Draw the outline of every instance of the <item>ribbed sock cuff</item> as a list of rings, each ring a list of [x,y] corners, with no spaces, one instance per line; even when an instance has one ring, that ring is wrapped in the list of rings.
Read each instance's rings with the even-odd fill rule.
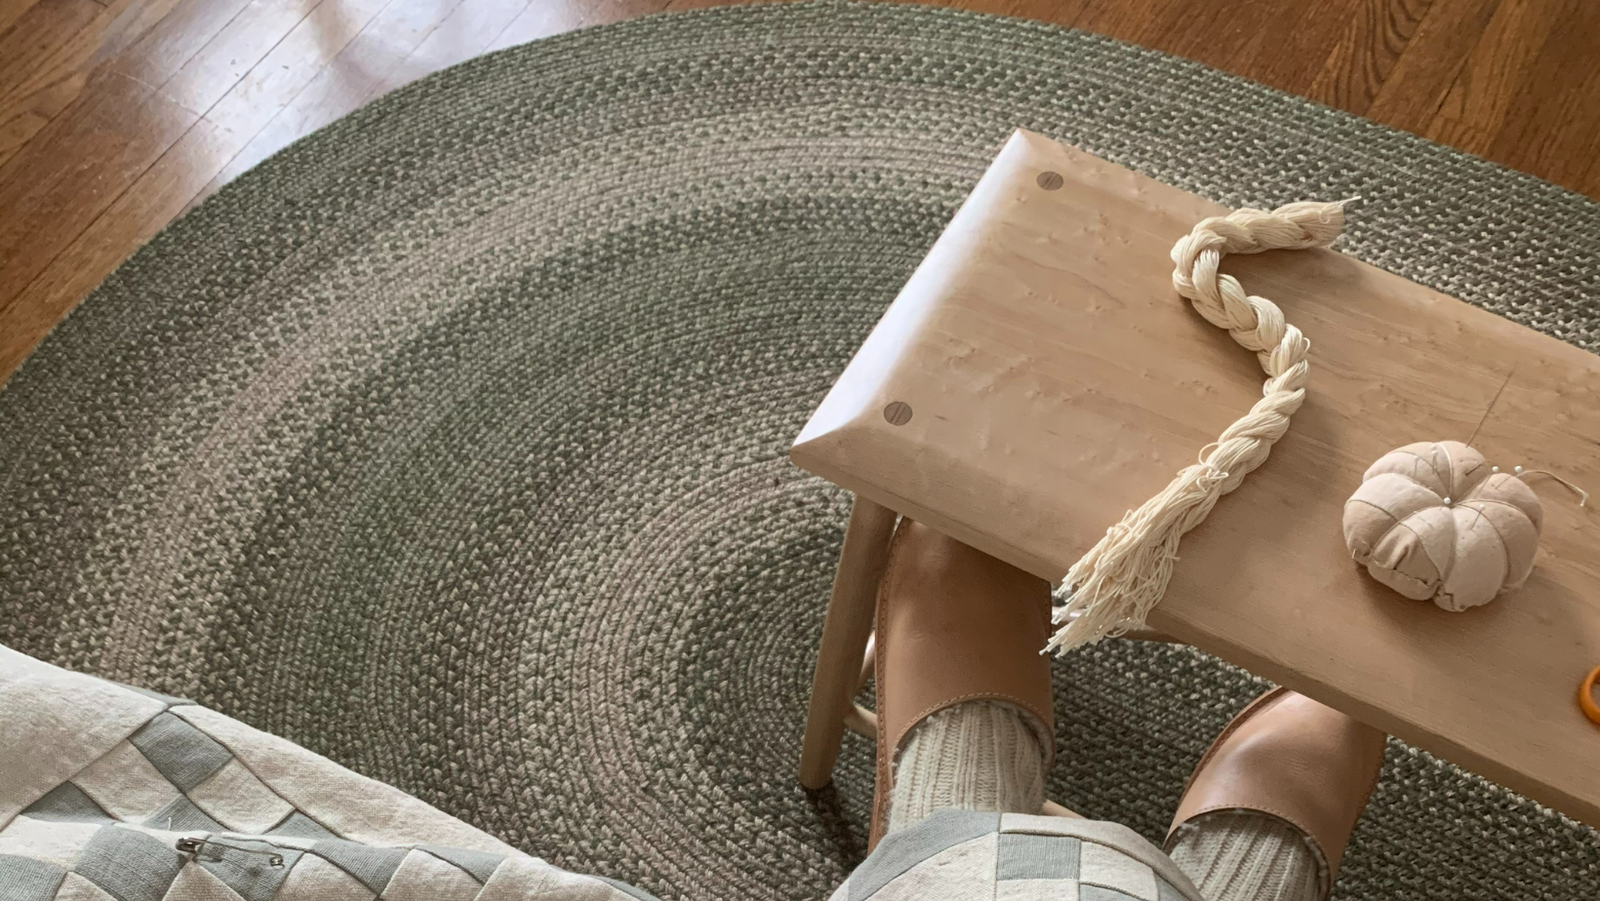
[[[933,714],[911,730],[894,765],[895,778],[889,805],[887,831],[893,832],[913,824],[940,808],[1038,814],[1044,802],[1045,742],[1052,740],[1033,716],[1010,704],[987,700],[962,703]]]
[[[1225,810],[1203,815],[1179,827],[1169,844],[1168,854],[1208,901],[1319,901],[1326,867],[1321,854],[1297,828],[1275,817],[1250,810]]]

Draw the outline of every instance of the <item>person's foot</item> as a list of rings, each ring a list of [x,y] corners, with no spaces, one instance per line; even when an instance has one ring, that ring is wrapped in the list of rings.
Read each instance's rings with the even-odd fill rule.
[[[1038,813],[1043,802],[1043,777],[1053,757],[1053,725],[1049,659],[1041,654],[1050,632],[1048,583],[913,521],[903,518],[892,541],[889,562],[879,591],[875,646],[878,741],[877,780],[870,845],[875,846],[887,830],[891,806],[899,807],[894,818],[903,825],[938,807]]]
[[[1304,696],[1279,687],[1257,699],[1231,722],[1197,765],[1180,802],[1166,843],[1169,854],[1194,853],[1204,844],[1217,856],[1225,855],[1216,842],[1197,841],[1205,829],[1224,830],[1243,841],[1262,841],[1264,854],[1285,835],[1302,841],[1311,861],[1313,898],[1326,899],[1350,836],[1379,777],[1386,743],[1385,734]],[[1271,850],[1281,868],[1273,877],[1285,882],[1295,881],[1294,847]],[[1225,854],[1240,861],[1249,857],[1248,849],[1235,848]],[[1232,873],[1221,876],[1235,876],[1241,867],[1229,863]]]

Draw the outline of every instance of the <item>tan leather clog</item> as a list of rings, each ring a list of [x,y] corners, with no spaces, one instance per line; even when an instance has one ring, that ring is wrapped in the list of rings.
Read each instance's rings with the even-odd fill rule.
[[[1047,582],[909,519],[902,519],[892,540],[889,560],[879,591],[876,617],[877,777],[869,848],[875,847],[884,830],[892,784],[892,765],[900,745],[912,728],[932,714],[960,702],[983,699],[1006,701],[1028,711],[1053,735],[1053,722],[1049,658],[1040,654],[1050,634],[1050,597]]]
[[[1350,836],[1377,781],[1383,762],[1386,738],[1382,732],[1304,696],[1279,687],[1257,698],[1229,724],[1203,757],[1190,778],[1169,831],[1167,843],[1169,851],[1180,826],[1203,815],[1223,810],[1250,810],[1265,813],[1289,823],[1309,838],[1324,863],[1320,898],[1326,899]]]

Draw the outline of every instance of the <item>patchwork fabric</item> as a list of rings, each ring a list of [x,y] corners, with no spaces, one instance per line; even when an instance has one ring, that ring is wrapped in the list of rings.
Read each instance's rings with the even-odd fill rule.
[[[185,862],[184,857],[175,847],[150,834],[110,824],[96,833],[73,866],[73,870],[121,901],[162,901]]]
[[[152,828],[168,832],[195,832],[218,833],[226,830],[221,823],[207,815],[186,796],[180,795],[165,807],[146,819],[145,824]]]
[[[240,901],[236,893],[209,871],[201,867],[185,866],[174,880],[164,901]],[[59,898],[55,901],[66,901]]]
[[[1095,886],[1119,892],[1141,901],[1159,901],[1158,883],[1152,867],[1132,857],[1120,849],[1105,845],[1090,843],[1082,847],[1082,871],[1078,881],[1085,887]]]
[[[353,877],[331,863],[313,855],[303,855],[289,871],[280,889],[287,898],[303,898],[314,897],[321,901],[373,901],[375,894]]]
[[[898,831],[887,836],[880,842],[874,853],[855,870],[845,885],[848,889],[848,901],[859,901],[871,897],[887,884],[950,847],[993,834],[999,830],[1001,818],[997,813],[952,810],[939,812],[925,819],[914,828]]]
[[[1003,901],[1203,901],[1191,882],[1160,850],[1126,827],[1115,823],[1067,818],[941,810],[909,829],[889,835],[833,895],[833,901],[893,901],[917,898],[991,899]]]
[[[998,841],[996,879],[1000,881],[1043,879],[1075,879],[1079,876],[1082,845],[1079,840],[1068,837],[1022,833],[1002,833]]]
[[[334,839],[318,842],[312,846],[311,852],[335,864],[360,881],[375,893],[382,893],[407,853],[407,849],[374,847],[357,843]]]
[[[0,855],[0,897],[10,901],[49,901],[55,897],[57,890],[67,874],[65,869],[50,862],[12,855]]]
[[[209,841],[194,855],[200,866],[214,876],[245,901],[272,901],[282,886],[304,857],[304,851],[257,840],[225,838]]]
[[[75,776],[72,782],[81,788],[115,819],[132,822],[141,822],[168,807],[181,796],[176,786],[158,771],[130,741],[122,741]]]
[[[120,901],[93,882],[76,873],[68,872],[56,893],[54,901]],[[170,901],[191,901],[173,893]],[[175,881],[174,888],[181,884]]]
[[[69,870],[104,824],[87,822],[39,820],[25,815],[17,815],[0,832],[0,855],[26,857],[51,863]],[[5,878],[5,871],[0,868],[0,881]]]
[[[24,815],[43,820],[94,822],[111,822],[110,816],[78,786],[70,781],[58,786],[23,811]]]
[[[318,840],[336,838],[335,834],[326,827],[308,817],[296,809],[286,816],[280,823],[268,830],[267,834],[284,839],[294,839],[298,838]]]
[[[0,722],[0,901],[374,901],[650,901],[650,894],[616,882],[563,872],[419,801],[304,750],[182,699],[68,673],[0,646],[0,693],[23,703]],[[36,746],[61,749],[58,757],[13,770]],[[74,733],[62,735],[62,724],[84,724]]]
[[[209,777],[187,793],[188,799],[208,815],[228,822],[233,831],[255,833],[265,832],[282,822],[294,812],[293,807],[270,789],[236,759],[231,759]]]
[[[404,855],[391,881],[392,889],[384,892],[384,901],[474,901],[481,887],[481,882],[464,870],[435,855],[419,850],[412,850]]]
[[[431,845],[422,845],[421,849],[459,867],[472,875],[480,882],[487,882],[489,877],[504,859],[504,855],[499,855],[472,850]]]
[[[167,777],[180,791],[186,792],[196,787],[227,763],[231,756],[219,743],[171,713],[164,713],[154,718],[131,737],[131,742],[163,776]]]

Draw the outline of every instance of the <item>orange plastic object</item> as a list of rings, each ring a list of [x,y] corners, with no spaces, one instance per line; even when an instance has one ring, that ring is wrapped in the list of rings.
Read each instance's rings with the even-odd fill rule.
[[[1588,674],[1579,687],[1578,699],[1579,704],[1586,716],[1596,724],[1600,724],[1600,702],[1596,702],[1595,695],[1596,682],[1600,680],[1600,666],[1597,666]]]

